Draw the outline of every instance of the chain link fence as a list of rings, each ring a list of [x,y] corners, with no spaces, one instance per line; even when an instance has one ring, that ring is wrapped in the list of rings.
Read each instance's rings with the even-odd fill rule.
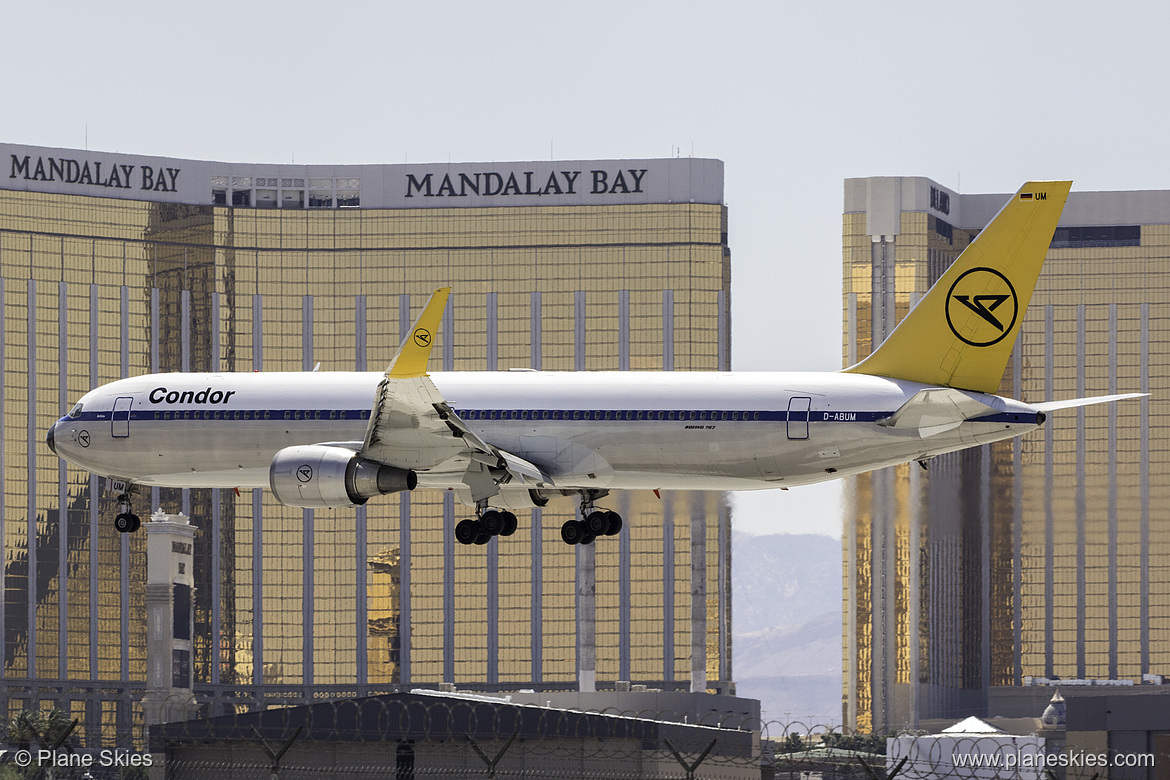
[[[1083,750],[1066,744],[1064,730],[1041,729],[1035,734],[860,734],[821,724],[754,720],[742,715],[647,710],[588,712],[518,704],[492,697],[433,695],[416,692],[234,713],[152,726],[143,751],[82,749],[64,719],[49,718],[43,732],[27,720],[9,722],[8,748],[0,764],[0,779],[41,778],[212,780],[340,778],[546,778],[690,780],[701,778],[811,780],[864,779],[1058,780],[1156,778],[1155,762],[1164,756]]]

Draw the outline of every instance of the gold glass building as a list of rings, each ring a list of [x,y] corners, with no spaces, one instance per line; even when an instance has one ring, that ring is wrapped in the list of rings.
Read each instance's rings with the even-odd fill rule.
[[[721,161],[696,159],[576,161],[480,164],[303,166],[219,163],[0,144],[0,294],[4,315],[0,352],[4,490],[0,513],[4,550],[0,693],[7,713],[55,707],[82,719],[86,746],[126,745],[139,737],[145,664],[144,535],[119,534],[111,526],[116,507],[103,478],[70,469],[44,445],[46,428],[89,388],[127,375],[173,371],[381,370],[434,287],[454,287],[431,370],[727,370],[729,351],[729,256]],[[481,547],[455,544],[453,525],[471,512],[443,494],[420,491],[346,511],[304,511],[281,506],[265,491],[153,489],[149,508],[185,512],[199,529],[195,544],[195,689],[208,713],[446,683],[477,690],[605,688],[620,680],[669,689],[730,690],[730,518],[719,494],[618,494],[604,500],[627,520],[620,537],[585,547],[562,544],[559,526],[577,510],[571,499],[524,511],[516,535]]]
[[[1074,192],[1067,202],[999,393],[1029,402],[1138,391],[1153,394],[1147,399],[1054,412],[1042,429],[1015,440],[934,459],[927,472],[912,464],[850,479],[844,539],[844,720],[848,726],[877,731],[917,725],[921,719],[988,715],[988,696],[1012,686],[1046,685],[1054,679],[1149,683],[1170,672],[1170,507],[1170,412],[1170,352],[1162,347],[1170,337],[1170,192]],[[1005,203],[1011,195],[961,195],[926,178],[847,179],[844,215],[844,363],[865,358]]]

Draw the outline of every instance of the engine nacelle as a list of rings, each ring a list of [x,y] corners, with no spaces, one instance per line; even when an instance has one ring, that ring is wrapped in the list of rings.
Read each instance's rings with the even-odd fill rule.
[[[364,505],[370,497],[397,492],[414,490],[418,479],[414,472],[359,458],[354,451],[339,447],[320,445],[286,447],[276,454],[270,467],[270,486],[275,497],[284,505],[305,508],[336,508]]]

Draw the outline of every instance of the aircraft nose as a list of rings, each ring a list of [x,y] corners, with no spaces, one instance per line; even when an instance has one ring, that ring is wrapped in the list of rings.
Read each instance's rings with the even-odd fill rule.
[[[55,454],[57,453],[55,445],[55,434],[56,422],[48,429],[46,437],[47,444],[51,451]]]

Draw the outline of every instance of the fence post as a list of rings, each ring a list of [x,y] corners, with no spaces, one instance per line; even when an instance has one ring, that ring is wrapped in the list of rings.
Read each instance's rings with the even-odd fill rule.
[[[267,742],[256,728],[252,725],[252,731],[260,742],[263,749],[272,761],[271,774],[270,773],[271,780],[279,780],[279,768],[280,760],[300,734],[304,725],[298,727],[293,734],[278,751],[274,752]]]
[[[516,731],[510,737],[494,758],[489,758],[470,734],[466,734],[468,740],[474,750],[479,756],[486,766],[489,780],[494,780],[497,765],[518,735],[518,731]]]
[[[686,773],[687,780],[694,780],[694,774],[697,769],[705,759],[709,753],[716,745],[715,738],[691,765],[685,762],[678,751],[674,747],[669,740],[664,739],[665,743],[675,759],[684,769]]]

